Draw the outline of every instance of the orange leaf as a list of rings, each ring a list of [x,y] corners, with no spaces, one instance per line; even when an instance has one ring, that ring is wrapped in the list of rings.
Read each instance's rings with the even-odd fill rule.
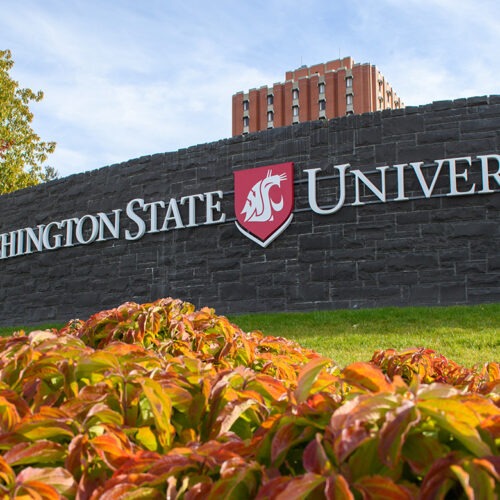
[[[347,383],[371,392],[390,392],[394,391],[394,386],[387,378],[380,369],[368,363],[358,362],[350,365],[345,368],[342,373],[343,378]]]
[[[17,482],[22,483],[24,487],[27,487],[42,491],[49,495],[51,490],[40,487],[40,484],[51,488],[61,495],[68,496],[73,496],[76,492],[76,483],[72,475],[65,469],[61,467],[53,468],[35,468],[29,467],[22,470],[17,477]],[[48,496],[42,498],[53,498],[60,499],[59,495],[54,497]]]

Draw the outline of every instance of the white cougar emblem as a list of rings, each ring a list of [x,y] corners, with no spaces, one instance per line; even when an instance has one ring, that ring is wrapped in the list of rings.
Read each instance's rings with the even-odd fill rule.
[[[284,203],[282,196],[279,202],[274,202],[271,198],[269,194],[271,187],[276,186],[280,186],[282,181],[286,181],[286,174],[271,175],[273,171],[269,170],[266,177],[260,180],[252,187],[247,196],[246,202],[240,214],[245,214],[244,222],[266,222],[274,220],[273,212],[280,212],[283,208]]]

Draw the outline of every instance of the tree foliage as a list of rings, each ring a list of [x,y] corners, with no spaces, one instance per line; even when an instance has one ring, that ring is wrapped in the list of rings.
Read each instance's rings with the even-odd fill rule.
[[[58,173],[51,167],[43,167],[42,165],[55,148],[55,142],[43,142],[30,126],[33,118],[29,105],[32,101],[37,102],[41,101],[43,97],[43,91],[35,92],[28,88],[20,88],[19,83],[13,80],[8,73],[14,64],[10,50],[0,50],[0,195],[19,189],[38,184],[55,178]]]

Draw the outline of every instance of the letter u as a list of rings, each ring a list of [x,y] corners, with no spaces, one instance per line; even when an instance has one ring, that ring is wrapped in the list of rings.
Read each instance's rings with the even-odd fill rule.
[[[317,172],[322,170],[320,168],[310,169],[306,169],[303,171],[307,172],[308,178],[308,199],[311,209],[316,213],[323,215],[327,215],[335,213],[343,207],[345,200],[346,193],[345,184],[345,175],[347,168],[349,168],[350,164],[344,164],[333,167],[339,171],[339,182],[340,194],[336,205],[331,208],[327,209],[320,208],[317,203],[317,197],[316,182]]]

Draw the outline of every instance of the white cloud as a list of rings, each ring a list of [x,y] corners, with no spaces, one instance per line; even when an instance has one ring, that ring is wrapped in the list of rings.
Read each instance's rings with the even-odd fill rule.
[[[1,13],[0,28],[4,44],[13,50],[16,77],[23,86],[45,90],[45,100],[35,106],[35,129],[44,140],[55,140],[59,145],[50,162],[63,175],[127,160],[134,157],[176,149],[231,136],[231,95],[238,91],[282,81],[286,70],[337,58],[340,47],[343,56],[350,55],[358,62],[370,62],[378,66],[407,104],[424,104],[431,101],[496,92],[500,63],[500,8],[497,0],[380,0],[376,3],[359,0],[326,3],[319,0],[256,0],[250,4],[221,0],[215,3],[193,0],[189,2],[158,0],[107,2],[95,0],[20,0]]]

